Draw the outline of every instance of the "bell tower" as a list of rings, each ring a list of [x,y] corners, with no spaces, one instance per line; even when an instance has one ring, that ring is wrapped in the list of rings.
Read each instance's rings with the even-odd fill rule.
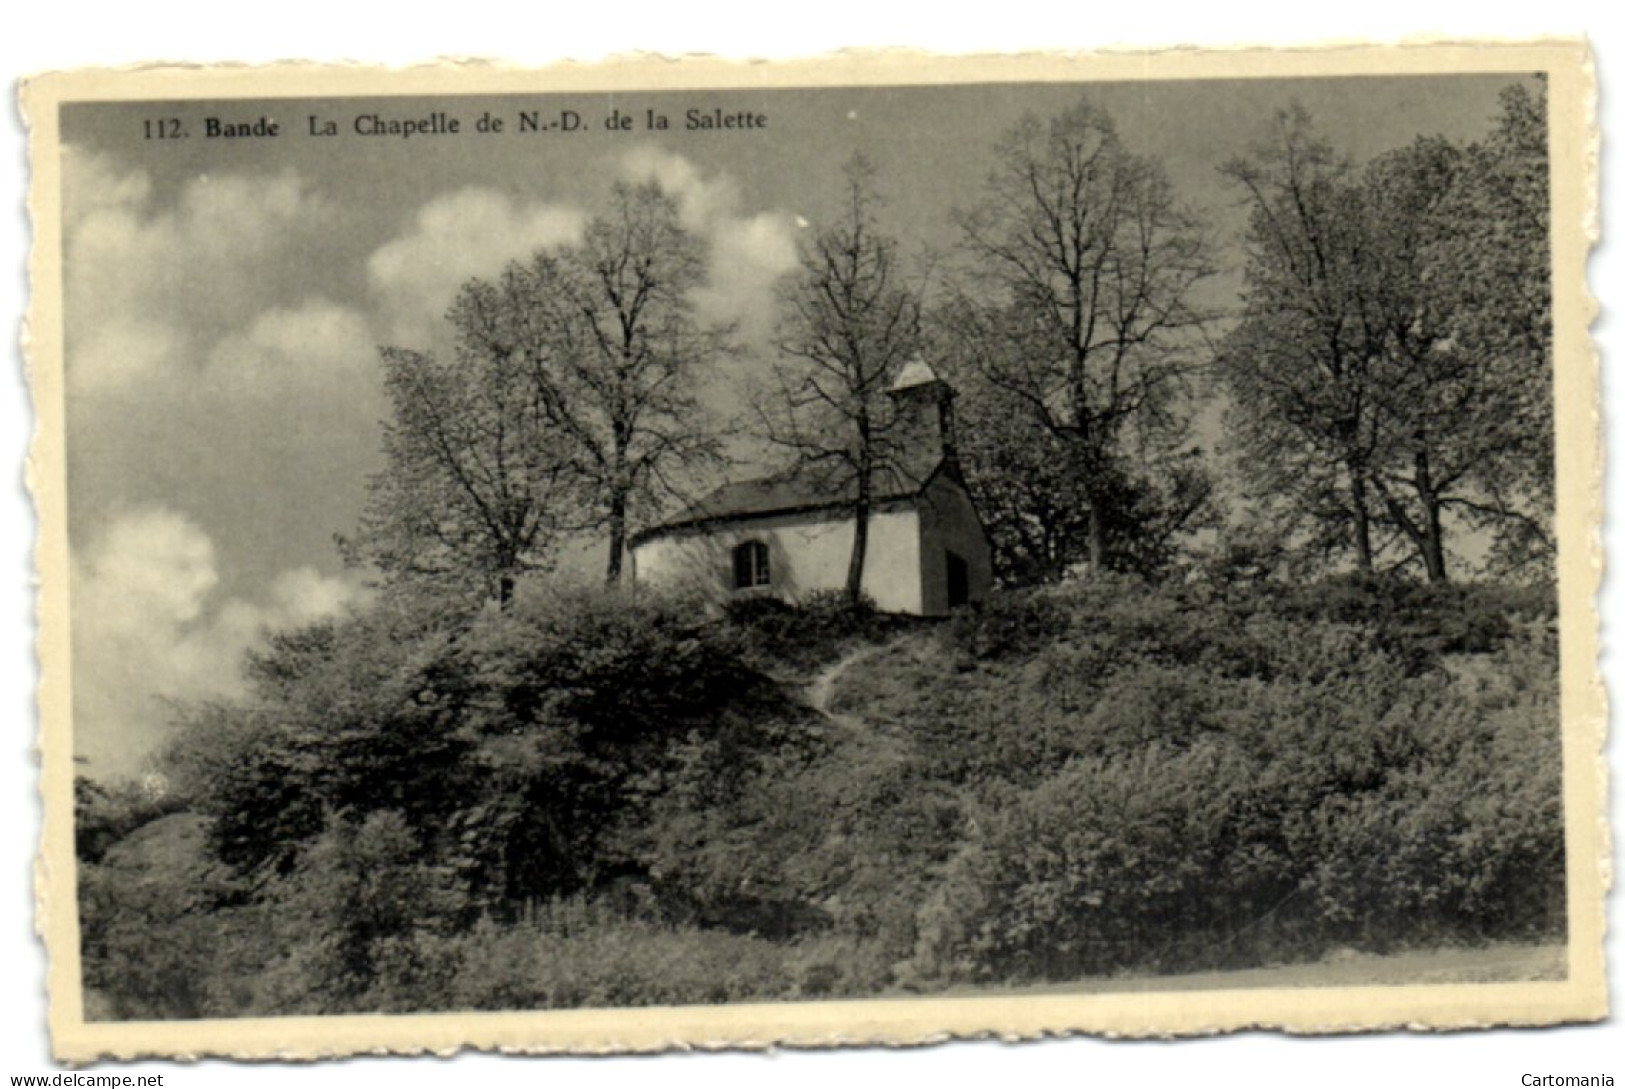
[[[896,441],[905,462],[922,476],[930,473],[944,459],[957,459],[953,404],[956,393],[926,362],[916,356],[904,366],[889,390],[895,409]]]

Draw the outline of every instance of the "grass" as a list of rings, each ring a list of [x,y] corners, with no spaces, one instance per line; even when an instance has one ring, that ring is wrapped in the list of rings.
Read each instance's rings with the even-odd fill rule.
[[[1499,942],[1476,948],[1446,948],[1379,955],[1339,950],[1315,962],[1223,971],[1159,975],[1127,974],[1007,988],[956,986],[940,993],[945,996],[1187,992],[1300,988],[1332,988],[1378,986],[1462,985],[1508,982],[1557,981],[1567,978],[1568,953],[1565,945]]]

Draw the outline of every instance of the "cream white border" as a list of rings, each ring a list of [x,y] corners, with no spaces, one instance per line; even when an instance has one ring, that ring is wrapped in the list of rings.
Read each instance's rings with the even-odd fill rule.
[[[916,1043],[956,1036],[1028,1037],[1082,1032],[1135,1036],[1201,1033],[1256,1026],[1311,1032],[1410,1026],[1437,1028],[1542,1024],[1602,1017],[1607,1003],[1600,943],[1608,841],[1603,805],[1606,769],[1600,758],[1605,718],[1596,662],[1596,618],[1591,604],[1600,573],[1601,464],[1595,365],[1586,328],[1595,309],[1584,288],[1584,258],[1595,229],[1594,89],[1589,54],[1578,41],[1539,43],[1141,52],[950,59],[910,53],[853,53],[818,61],[762,64],[645,58],[532,70],[448,64],[393,70],[291,66],[135,69],[54,74],[28,81],[22,97],[31,128],[33,251],[29,357],[38,425],[29,474],[39,517],[41,707],[45,836],[38,867],[39,922],[48,945],[53,1051],[67,1061],[147,1055],[326,1056],[378,1051],[443,1053],[465,1047],[499,1050],[588,1052],[880,1042]],[[1570,972],[1562,983],[920,1000],[510,1014],[275,1019],[171,1024],[84,1024],[80,1012],[72,859],[66,572],[56,105],[66,101],[384,94],[436,94],[1063,80],[1189,79],[1468,71],[1549,71],[1552,125],[1559,492],[1565,787],[1570,867]]]

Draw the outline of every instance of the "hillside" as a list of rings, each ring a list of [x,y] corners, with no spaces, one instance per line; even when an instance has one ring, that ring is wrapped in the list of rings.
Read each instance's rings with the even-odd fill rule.
[[[1369,971],[1384,980],[1409,962],[1473,979],[1552,961],[1548,951],[1438,969],[1437,957],[1494,943],[1562,943],[1564,899],[1556,654],[1550,601],[1534,590],[1365,583],[1169,587],[1108,580],[1002,596],[941,624],[888,618],[824,601],[802,609],[757,602],[716,620],[682,603],[604,594],[523,594],[502,614],[405,600],[283,640],[255,662],[252,699],[195,710],[171,756],[171,778],[189,812],[143,823],[87,794],[81,829],[117,828],[124,839],[85,855],[87,980],[110,1017],[685,1003],[1033,987],[1417,953]],[[193,980],[177,997],[148,981]]]

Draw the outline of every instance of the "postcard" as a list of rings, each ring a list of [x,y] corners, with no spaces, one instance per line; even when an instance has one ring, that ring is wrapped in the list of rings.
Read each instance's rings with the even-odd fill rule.
[[[29,475],[37,511],[44,828],[38,892],[57,1058],[320,1057],[481,1049],[548,1054],[920,1042],[979,1036],[1174,1036],[1255,1028],[1318,1032],[1552,1024],[1604,1017],[1604,698],[1596,666],[1601,417],[1584,264],[1596,236],[1595,86],[1584,43],[1549,42],[965,58],[898,53],[766,64],[638,60],[545,68],[155,67],[45,74],[26,82],[34,232],[27,354],[38,426]]]

